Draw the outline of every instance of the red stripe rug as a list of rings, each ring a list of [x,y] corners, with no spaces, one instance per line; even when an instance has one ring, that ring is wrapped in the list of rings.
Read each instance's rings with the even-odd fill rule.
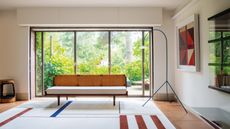
[[[26,109],[11,117],[7,119],[2,122],[0,122],[0,127],[1,127],[6,124],[10,122],[24,114],[32,109],[33,108],[28,108]]]
[[[133,123],[132,116],[128,115],[130,116],[124,115],[120,115],[120,129],[130,129],[134,128],[141,129],[148,129],[147,124],[150,128],[151,125],[151,129],[153,128],[160,129],[165,129],[164,125],[162,123],[158,117],[157,115],[153,115],[145,116],[145,117],[149,118],[148,117],[151,119],[144,119],[142,115],[133,115],[135,118],[135,122],[137,126],[135,127],[136,126],[130,123]]]

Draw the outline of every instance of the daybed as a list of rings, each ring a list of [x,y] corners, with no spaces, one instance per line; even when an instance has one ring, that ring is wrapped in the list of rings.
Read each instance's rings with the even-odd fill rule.
[[[60,104],[60,97],[62,96],[66,96],[68,100],[68,96],[113,96],[113,105],[115,105],[115,97],[118,96],[123,95],[127,95],[127,87],[126,76],[124,75],[56,75],[54,79],[54,86],[46,90],[46,95],[52,95],[57,96],[58,104],[59,106]]]

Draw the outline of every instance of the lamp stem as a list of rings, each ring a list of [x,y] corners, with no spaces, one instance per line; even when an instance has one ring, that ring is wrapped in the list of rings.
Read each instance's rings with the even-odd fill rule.
[[[168,87],[170,87],[176,97],[176,98],[179,102],[187,114],[188,112],[183,104],[180,100],[172,86],[169,82],[168,79],[168,40],[166,35],[162,30],[158,29],[152,29],[152,31],[156,31],[160,32],[164,35],[166,42],[166,79],[164,83],[155,91],[157,92],[151,91],[153,92],[152,96],[150,96],[148,100],[143,104],[144,107],[146,103],[147,105],[147,102],[151,100],[158,91],[165,85],[166,85],[167,100],[168,99],[169,101],[168,94]]]

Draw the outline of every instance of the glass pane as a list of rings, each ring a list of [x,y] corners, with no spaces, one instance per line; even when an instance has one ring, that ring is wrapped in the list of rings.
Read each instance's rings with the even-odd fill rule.
[[[42,94],[42,33],[40,32],[36,32],[36,41],[35,39],[36,45],[36,56],[35,54],[36,62],[35,66],[36,68],[36,90],[35,88],[36,92],[36,96],[41,96]]]
[[[142,51],[141,47],[142,39],[142,33],[140,32],[112,32],[111,35],[111,73],[114,74],[126,74],[128,83],[128,93],[132,95],[142,95]]]
[[[230,40],[225,40],[223,45],[224,59],[223,57],[224,63],[225,64],[230,64]]]
[[[221,46],[220,42],[215,42],[217,43],[209,43],[209,63],[221,63]]]
[[[213,86],[219,86],[218,78],[220,78],[217,76],[221,74],[221,67],[219,66],[209,66],[210,78],[210,85]]]
[[[223,37],[226,37],[230,36],[230,32],[223,32]]]
[[[222,79],[223,83],[222,81],[223,85],[222,83],[223,86],[220,88],[225,88],[229,89],[230,87],[230,66],[225,66],[227,67],[223,67],[223,81]]]
[[[230,75],[230,66],[227,66],[223,67],[223,74],[226,75]]]
[[[53,79],[55,75],[66,74],[74,74],[74,33],[72,32],[45,32],[44,35],[44,86],[46,90],[49,87],[53,86]]]
[[[77,32],[77,46],[76,44],[77,50],[77,73],[80,74],[107,74],[109,73],[108,68],[108,32]]]
[[[144,43],[145,44],[144,51],[144,67],[145,71],[144,69],[145,73],[144,71],[145,81],[144,79],[145,85],[144,84],[145,88],[145,95],[150,95],[150,87],[151,89],[150,84],[150,49],[149,49],[150,47],[149,32],[145,32],[144,35],[145,33],[144,40],[145,38]]]
[[[209,34],[209,40],[217,39],[221,38],[221,32],[216,32],[218,31],[214,32],[216,31],[210,31]]]

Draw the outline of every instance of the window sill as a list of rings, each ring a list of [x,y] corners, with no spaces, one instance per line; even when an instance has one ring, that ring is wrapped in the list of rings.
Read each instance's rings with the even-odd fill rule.
[[[226,93],[230,94],[230,89],[218,88],[220,87],[212,86],[208,86],[209,88],[220,91]]]

